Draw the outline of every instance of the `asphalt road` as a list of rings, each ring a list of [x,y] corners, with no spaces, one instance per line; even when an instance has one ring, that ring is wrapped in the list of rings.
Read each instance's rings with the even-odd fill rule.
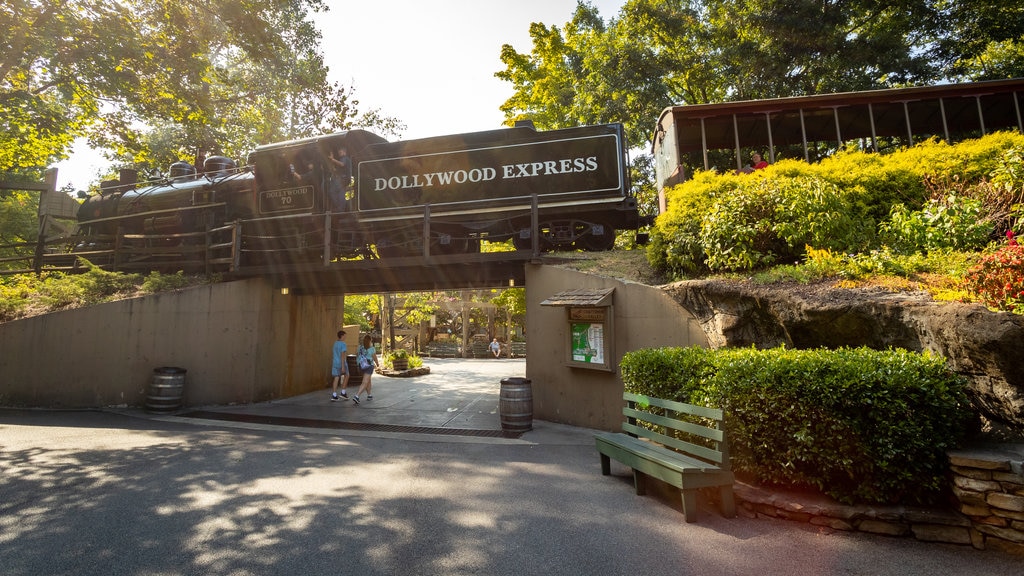
[[[0,411],[0,575],[155,575],[184,574],[251,575],[401,574],[406,575],[780,575],[1011,575],[1024,573],[1022,559],[999,552],[879,536],[838,532],[791,521],[722,517],[705,502],[697,523],[685,524],[678,502],[661,496],[634,496],[629,470],[614,462],[612,476],[602,477],[590,431],[542,422],[520,440],[404,435],[357,434],[342,430],[247,425],[109,412]],[[374,384],[377,397],[386,395],[386,385]]]

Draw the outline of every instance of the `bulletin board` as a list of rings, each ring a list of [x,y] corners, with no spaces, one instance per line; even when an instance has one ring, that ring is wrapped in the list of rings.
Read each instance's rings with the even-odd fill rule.
[[[577,367],[604,370],[612,370],[611,357],[611,345],[612,340],[610,307],[581,308],[571,307],[567,309],[570,338],[568,364]]]
[[[560,306],[566,308],[567,340],[565,344],[565,364],[570,367],[609,371],[614,371],[612,345],[614,341],[612,296],[615,288],[605,289],[576,289],[560,292],[540,303],[545,306]]]

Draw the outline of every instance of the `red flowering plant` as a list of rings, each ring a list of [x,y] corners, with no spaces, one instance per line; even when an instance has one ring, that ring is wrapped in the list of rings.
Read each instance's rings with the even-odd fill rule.
[[[993,252],[983,255],[978,264],[968,271],[965,277],[965,287],[968,292],[976,296],[978,301],[994,309],[1024,314],[1024,245],[1018,243],[1013,230],[1007,232],[1007,242]]]

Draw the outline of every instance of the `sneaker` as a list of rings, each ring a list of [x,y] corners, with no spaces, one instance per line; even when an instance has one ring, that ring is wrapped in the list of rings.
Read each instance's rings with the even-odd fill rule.
[[[352,398],[353,402],[358,405],[360,402],[359,397],[358,395],[354,395]]]
[[[347,393],[343,390],[340,394],[341,397],[347,400],[348,398],[348,397]]]
[[[338,401],[339,397],[337,393],[332,393],[331,400],[335,402]]]
[[[372,400],[373,398],[373,396],[371,395],[367,395],[366,399],[368,400]]]

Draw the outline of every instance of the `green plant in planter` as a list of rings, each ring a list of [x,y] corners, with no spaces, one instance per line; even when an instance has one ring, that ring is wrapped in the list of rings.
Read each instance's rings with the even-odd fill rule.
[[[388,353],[385,358],[385,363],[391,366],[392,369],[401,370],[406,370],[409,366],[409,355],[407,351],[403,349],[396,349]]]

